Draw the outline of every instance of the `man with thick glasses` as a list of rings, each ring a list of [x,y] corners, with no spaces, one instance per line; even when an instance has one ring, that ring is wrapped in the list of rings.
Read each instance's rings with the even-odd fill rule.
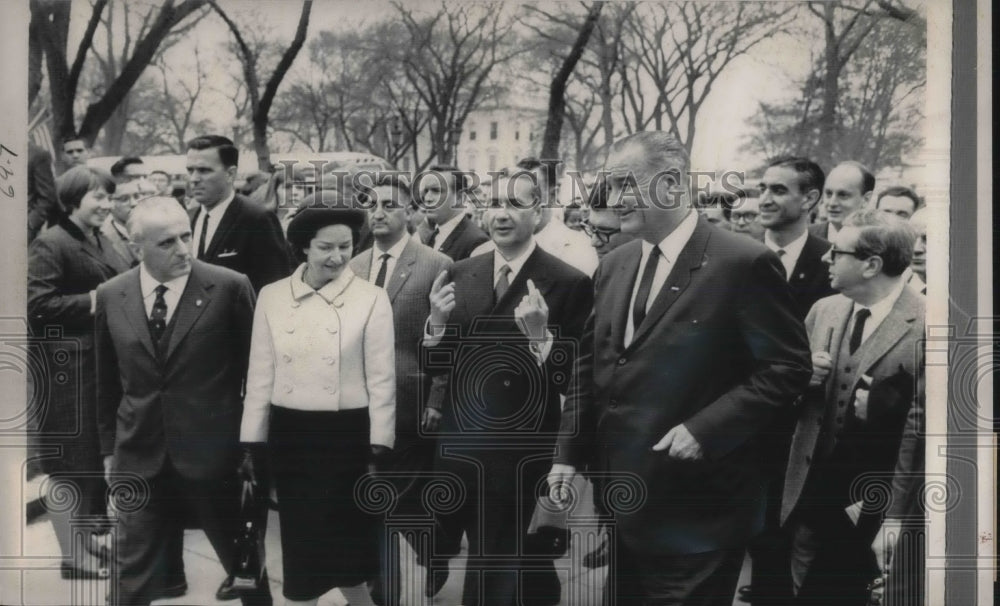
[[[760,212],[759,207],[760,201],[758,197],[750,197],[741,191],[742,195],[738,195],[729,213],[729,219],[733,232],[743,234],[759,241],[763,241],[764,233],[764,228],[761,224],[759,218]]]

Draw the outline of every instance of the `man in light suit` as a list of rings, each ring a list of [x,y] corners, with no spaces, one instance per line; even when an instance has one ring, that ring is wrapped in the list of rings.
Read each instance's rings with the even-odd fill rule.
[[[349,266],[356,275],[386,289],[393,308],[393,321],[395,334],[396,406],[396,437],[390,460],[385,461],[386,471],[397,474],[430,472],[433,464],[434,441],[421,432],[435,428],[441,413],[426,407],[431,382],[424,376],[420,362],[420,352],[424,323],[430,312],[429,296],[433,282],[440,273],[450,269],[453,263],[450,258],[425,246],[407,232],[407,222],[414,211],[409,186],[394,173],[379,176],[369,196],[368,220],[374,239],[373,247],[352,258]],[[420,491],[426,482],[416,477],[408,479],[400,478],[398,500],[394,515],[420,515],[422,511]],[[382,576],[372,597],[381,603],[397,604],[399,597],[399,565],[382,568]]]
[[[465,498],[455,511],[441,517],[441,525],[450,536],[468,535],[469,555],[462,603],[468,606],[556,605],[560,601],[561,586],[550,561],[533,559],[530,571],[525,570],[525,540],[538,493],[549,467],[560,418],[560,394],[566,392],[584,323],[593,303],[590,278],[538,247],[532,236],[539,219],[539,191],[524,174],[521,178],[501,179],[485,218],[497,250],[456,263],[449,276],[443,274],[434,282],[425,344],[434,359],[449,358],[449,363],[428,368],[428,372],[443,372],[448,378],[447,388],[433,393],[444,398],[434,470],[454,474],[463,481]],[[454,554],[435,545],[437,563]]]
[[[782,502],[781,520],[793,533],[791,569],[797,604],[864,603],[866,584],[888,569],[894,532],[878,532],[883,525],[897,528],[919,497],[923,452],[919,430],[923,415],[923,375],[924,299],[906,285],[903,273],[912,258],[914,232],[907,222],[874,209],[850,214],[825,257],[831,269],[832,285],[841,293],[818,301],[805,320],[812,348],[813,378],[799,417],[791,447]],[[888,509],[870,501],[881,490],[888,492]],[[873,553],[873,541],[878,533],[880,538]]]
[[[474,250],[482,244],[489,241],[490,237],[465,214],[464,199],[466,185],[463,173],[453,166],[432,166],[428,171],[417,176],[414,183],[414,190],[417,194],[418,200],[431,230],[423,241],[425,245],[450,257],[456,262],[472,256]]]
[[[614,143],[605,166],[610,204],[618,210],[622,231],[639,237],[605,256],[595,275],[595,310],[588,322],[574,386],[566,402],[557,452],[548,480],[554,496],[562,500],[578,469],[588,469],[642,483],[643,500],[625,504],[605,501],[616,518],[615,544],[605,595],[608,604],[731,604],[747,543],[761,527],[765,500],[757,447],[761,430],[807,386],[810,371],[808,345],[777,256],[761,244],[711,225],[690,207],[688,151],[668,132],[635,133]]]
[[[151,198],[133,209],[128,230],[141,265],[101,285],[97,290],[95,325],[98,377],[98,427],[106,474],[132,474],[144,480],[146,502],[140,507],[119,507],[118,546],[111,604],[147,604],[162,593],[168,544],[182,518],[180,503],[191,509],[206,533],[227,573],[232,573],[239,491],[236,474],[239,452],[238,438],[255,295],[247,278],[233,271],[190,259],[191,230],[186,212],[171,198]],[[270,592],[265,582],[263,593],[243,596],[246,604],[271,604]]]
[[[280,224],[274,213],[252,203],[243,196],[236,193],[233,185],[236,175],[239,151],[228,138],[215,135],[204,135],[189,141],[186,161],[189,180],[189,193],[199,204],[190,214],[193,242],[192,255],[199,260],[229,268],[247,275],[256,293],[265,285],[286,277],[291,274],[290,257]]]

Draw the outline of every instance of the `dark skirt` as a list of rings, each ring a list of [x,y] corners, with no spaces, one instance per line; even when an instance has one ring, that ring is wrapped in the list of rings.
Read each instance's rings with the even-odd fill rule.
[[[376,517],[358,507],[354,495],[355,485],[366,472],[369,450],[369,414],[367,408],[344,411],[303,411],[271,406],[269,443],[278,501],[284,577],[283,594],[287,599],[302,600],[317,598],[333,588],[355,586],[374,577],[377,572]]]

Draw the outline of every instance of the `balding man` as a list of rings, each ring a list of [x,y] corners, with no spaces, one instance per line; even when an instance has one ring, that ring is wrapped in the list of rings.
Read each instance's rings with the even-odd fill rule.
[[[912,275],[909,280],[909,285],[922,294],[926,295],[927,245],[927,207],[921,207],[910,217],[909,221],[915,232],[916,236],[911,265]]]
[[[809,228],[812,234],[827,241],[832,241],[833,237],[840,228],[845,218],[852,212],[865,206],[871,198],[875,185],[875,177],[863,164],[853,161],[846,161],[839,164],[827,175],[823,190],[823,202],[828,220],[815,223]]]
[[[170,539],[185,518],[184,506],[196,516],[228,574],[235,571],[234,543],[240,492],[236,471],[239,460],[239,430],[255,297],[247,276],[193,259],[191,225],[185,210],[172,198],[159,197],[141,202],[132,212],[128,224],[131,242],[140,265],[100,285],[97,291],[95,325],[97,360],[98,427],[106,474],[122,473],[142,477],[148,490],[148,502],[138,509],[120,507],[117,557],[110,604],[148,604],[166,589]],[[265,580],[260,592],[242,597],[246,604],[271,604],[270,592]]]
[[[548,480],[556,498],[562,496],[577,471],[587,467],[614,479],[641,482],[644,500],[622,504],[606,500],[618,524],[605,603],[731,605],[747,543],[761,527],[765,498],[757,447],[761,430],[807,386],[810,370],[807,337],[796,312],[780,260],[769,248],[746,237],[712,227],[690,207],[688,150],[668,132],[641,132],[613,143],[605,168],[611,203],[618,212],[622,231],[639,238],[605,255],[595,275],[595,306],[584,335],[574,389],[566,400],[556,458]]]

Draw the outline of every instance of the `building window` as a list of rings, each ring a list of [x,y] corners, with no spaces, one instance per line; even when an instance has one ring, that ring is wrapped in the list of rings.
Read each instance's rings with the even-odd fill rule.
[[[515,140],[519,140],[519,130],[518,130],[516,131],[515,132]]]
[[[495,141],[498,137],[498,122],[491,122],[490,127],[490,139]]]
[[[477,134],[475,130],[470,130],[469,135],[469,140],[472,141],[476,140],[476,134]]]

